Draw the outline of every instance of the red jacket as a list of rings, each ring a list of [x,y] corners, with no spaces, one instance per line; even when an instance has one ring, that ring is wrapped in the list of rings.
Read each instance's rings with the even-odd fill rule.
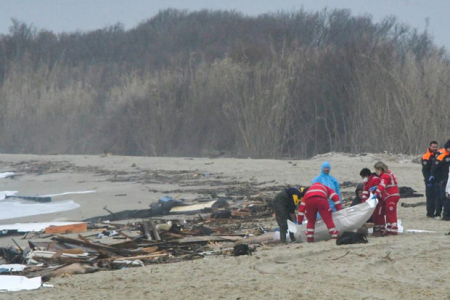
[[[299,207],[298,215],[298,219],[299,225],[303,220],[304,216],[306,207],[306,203],[309,199],[318,197],[321,198],[328,203],[328,198],[332,200],[334,203],[337,211],[341,210],[342,206],[341,205],[340,199],[337,193],[332,189],[318,182],[313,184],[309,187],[302,200]]]
[[[369,197],[370,193],[369,191],[371,187],[378,186],[380,183],[380,178],[375,174],[371,174],[369,177],[368,182],[365,182],[363,188],[363,195],[362,202],[366,202]]]
[[[389,198],[395,196],[399,197],[400,196],[399,191],[397,184],[397,180],[395,176],[391,171],[387,170],[386,172],[382,172],[380,176],[380,183],[377,188],[376,192],[377,198],[383,201],[385,201]]]

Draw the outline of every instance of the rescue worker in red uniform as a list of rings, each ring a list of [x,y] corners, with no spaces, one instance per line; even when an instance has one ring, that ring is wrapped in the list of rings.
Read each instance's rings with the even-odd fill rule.
[[[436,185],[433,183],[429,183],[428,181],[431,175],[431,169],[437,152],[438,146],[438,141],[431,141],[427,149],[426,153],[422,155],[421,161],[422,165],[422,172],[425,183],[426,199],[426,208],[427,212],[426,216],[430,218],[434,218],[435,217],[439,218],[442,211],[442,204],[436,208],[436,195],[437,197],[436,189]]]
[[[363,186],[363,202],[366,202],[370,195],[370,188],[377,187],[380,183],[380,179],[376,173],[372,173],[369,168],[363,168],[360,172],[360,176],[362,177],[364,185]],[[378,231],[382,228],[385,228],[385,222],[380,221],[385,219],[379,215],[384,215],[384,209],[379,200],[377,205],[371,217],[367,222],[373,223],[375,219],[378,219],[379,221],[378,227],[374,226],[374,232]]]
[[[332,210],[327,200],[330,199],[334,202],[336,210],[338,211],[342,208],[340,199],[338,195],[335,191],[321,183],[318,182],[311,185],[306,191],[299,207],[298,216],[298,224],[302,224],[306,212],[306,216],[308,220],[306,232],[307,242],[314,242],[314,234],[317,212],[319,212],[323,220],[326,225],[331,236],[334,240],[338,238],[339,232],[336,228],[332,218]]]
[[[445,144],[443,149],[438,150],[438,152],[431,168],[430,176],[429,180],[429,184],[433,184],[436,188],[436,208],[435,206],[437,216],[435,218],[439,219],[440,215],[438,213],[443,205],[443,213],[442,220],[450,221],[450,200],[446,197],[445,192],[445,188],[448,180],[448,176],[450,165],[450,139]]]
[[[373,187],[374,193],[373,197],[377,197],[381,205],[381,211],[373,216],[376,230],[374,229],[373,236],[398,235],[397,212],[397,204],[400,199],[400,196],[396,176],[389,170],[387,165],[382,162],[377,162],[374,166],[376,174],[380,177],[380,183],[377,187]]]
[[[368,168],[363,168],[360,173],[361,178],[362,177],[364,185],[363,186],[363,202],[365,202],[369,197],[371,188],[380,184],[380,179],[376,173],[372,173]]]

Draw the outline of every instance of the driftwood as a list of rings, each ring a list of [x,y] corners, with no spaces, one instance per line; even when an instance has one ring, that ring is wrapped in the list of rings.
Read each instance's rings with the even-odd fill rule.
[[[116,249],[116,248],[91,242],[80,235],[78,236],[81,240],[63,237],[61,236],[56,236],[52,239],[54,239],[61,242],[66,242],[77,245],[82,245],[86,247],[94,249],[108,256],[111,256],[115,254],[117,255],[124,256],[128,256],[137,255],[136,251],[133,251],[125,249]]]
[[[156,240],[161,240],[161,239],[157,230],[156,226],[154,222],[150,217],[148,221],[150,225],[154,236]]]
[[[271,198],[266,201],[259,194],[249,202],[247,196],[255,194],[256,190],[248,190],[245,195],[241,194],[241,187],[234,187],[226,191],[232,196],[213,201],[216,197],[199,200],[196,206],[183,206],[184,202],[180,201],[174,203],[182,206],[181,210],[203,207],[207,204],[209,213],[200,214],[194,209],[189,211],[190,215],[183,211],[182,215],[169,214],[169,207],[163,207],[164,210],[157,211],[153,205],[151,210],[132,210],[120,212],[115,212],[103,207],[110,215],[91,218],[87,228],[88,232],[77,234],[59,234],[55,232],[51,235],[40,234],[35,238],[26,237],[30,248],[36,252],[35,260],[53,268],[49,271],[34,267],[32,273],[41,274],[47,278],[69,274],[87,273],[95,270],[116,269],[124,265],[137,266],[159,263],[164,263],[201,258],[214,252],[226,255],[232,255],[231,250],[225,252],[222,248],[227,245],[231,248],[240,242],[257,244],[273,241],[273,232],[257,236],[266,231],[258,224],[272,217]],[[3,256],[8,261],[15,259],[19,262],[23,262],[22,250],[16,247],[9,251],[4,250]],[[105,224],[95,223],[103,219],[116,220]],[[253,238],[243,239],[251,233],[254,234]],[[208,251],[217,247],[221,247],[219,251]],[[54,267],[61,264],[65,266],[55,269]],[[119,235],[110,235],[114,231]],[[258,192],[268,190],[262,188]]]
[[[6,195],[5,198],[16,198],[31,201],[42,203],[47,203],[52,201],[52,198],[50,197],[31,196],[27,196],[11,195]]]
[[[43,270],[35,272],[31,272],[27,274],[27,277],[31,277],[42,276],[42,279],[44,282],[49,280],[50,278],[63,276],[77,274],[84,274],[91,273],[101,270],[97,267],[95,267],[88,264],[74,263],[70,263],[72,264],[67,264],[62,266],[58,268],[50,269]]]
[[[170,255],[169,253],[151,253],[153,254],[144,255],[132,256],[128,257],[124,257],[121,259],[128,260],[141,260],[152,259],[162,257],[166,257]],[[111,257],[113,258],[108,258],[100,259],[103,261],[110,261],[119,260],[122,258],[118,257]]]
[[[180,244],[187,243],[195,243],[204,242],[221,241],[219,242],[226,241],[234,241],[242,239],[240,237],[220,236],[194,236],[192,237],[187,237],[173,241]]]
[[[147,239],[147,240],[151,241],[152,239],[152,235],[151,237],[149,226],[149,222],[147,221],[142,221],[142,226],[144,234]]]
[[[401,206],[407,208],[405,207],[410,207],[425,206],[426,204],[426,202],[410,203],[403,203],[405,202],[401,203]]]

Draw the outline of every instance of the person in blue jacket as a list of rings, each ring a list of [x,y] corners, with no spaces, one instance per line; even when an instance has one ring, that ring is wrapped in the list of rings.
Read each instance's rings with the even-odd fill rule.
[[[312,181],[312,185],[313,184],[317,182],[321,183],[334,190],[338,195],[342,206],[342,198],[340,190],[338,181],[331,175],[330,176],[331,167],[330,163],[328,161],[324,161],[321,167],[321,173],[318,177],[317,175]],[[336,210],[334,203],[331,199],[328,199],[331,210],[332,209],[334,213]]]

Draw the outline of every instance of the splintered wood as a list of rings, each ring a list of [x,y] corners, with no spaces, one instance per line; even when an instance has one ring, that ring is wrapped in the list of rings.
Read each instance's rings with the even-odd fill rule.
[[[260,222],[272,221],[271,200],[263,200],[253,197],[251,202],[241,198],[229,206],[214,208],[209,214],[196,212],[189,214],[156,216],[151,218],[115,221],[107,223],[88,223],[84,222],[65,226],[55,226],[47,227],[44,232],[31,235],[24,235],[23,239],[27,239],[29,247],[25,249],[18,247],[0,248],[0,254],[6,263],[16,263],[25,264],[29,267],[19,273],[29,277],[41,276],[45,279],[64,274],[81,274],[94,272],[100,270],[110,270],[125,267],[141,266],[151,264],[177,262],[202,258],[207,255],[232,255],[234,245],[245,243],[246,239],[255,241],[254,237],[266,233]],[[259,243],[253,242],[253,248]],[[209,207],[214,203],[208,202]]]

